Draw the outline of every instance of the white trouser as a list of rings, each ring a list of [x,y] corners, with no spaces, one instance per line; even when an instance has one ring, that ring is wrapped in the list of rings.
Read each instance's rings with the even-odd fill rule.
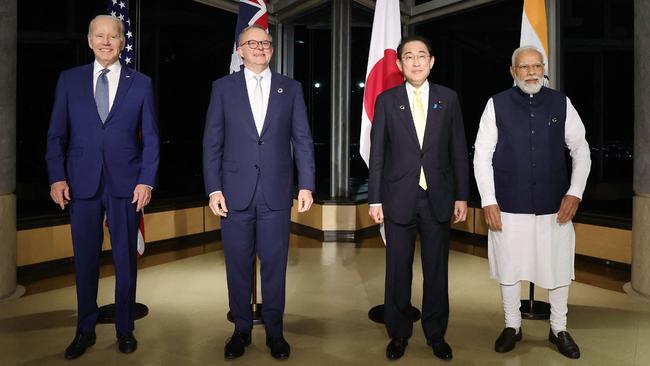
[[[521,328],[521,314],[520,310],[521,300],[521,280],[512,285],[500,285],[505,318],[505,326],[517,329]],[[552,289],[548,291],[551,308],[550,323],[551,328],[555,334],[561,331],[565,331],[567,322],[569,285]]]

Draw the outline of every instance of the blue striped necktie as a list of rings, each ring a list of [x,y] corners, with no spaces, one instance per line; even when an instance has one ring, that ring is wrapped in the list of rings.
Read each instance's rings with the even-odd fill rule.
[[[109,97],[108,80],[106,74],[111,71],[105,67],[101,72],[97,80],[95,92],[95,95],[94,95],[99,115],[103,124],[105,122],[109,112]]]

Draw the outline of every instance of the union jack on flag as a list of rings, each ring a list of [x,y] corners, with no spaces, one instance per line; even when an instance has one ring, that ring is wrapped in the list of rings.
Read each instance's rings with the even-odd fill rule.
[[[264,28],[268,33],[268,17],[266,0],[240,0],[239,5],[237,23],[235,33],[233,51],[231,58],[230,73],[233,73],[239,71],[242,64],[242,61],[237,52],[239,35],[243,29],[251,25],[256,24]]]
[[[107,13],[116,17],[123,21],[125,33],[125,46],[120,54],[120,58],[128,67],[134,68],[135,64],[135,48],[134,50],[135,39],[131,31],[131,22],[129,16],[129,0],[107,0]]]

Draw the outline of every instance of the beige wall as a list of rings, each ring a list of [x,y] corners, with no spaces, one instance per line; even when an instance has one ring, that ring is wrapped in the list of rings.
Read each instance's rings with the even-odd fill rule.
[[[147,242],[151,242],[216,230],[220,229],[220,219],[211,213],[208,206],[145,214],[145,234]],[[22,266],[64,258],[73,257],[69,224],[18,231],[17,265]],[[367,213],[368,204],[350,205],[330,205],[314,204],[311,210],[305,213],[297,213],[297,204],[294,200],[291,216],[292,221],[321,231],[355,231],[374,226]],[[631,263],[631,231],[576,223],[576,253],[624,263]],[[466,222],[452,225],[455,230],[483,235],[487,235],[487,227],[485,223],[482,209],[470,208]],[[105,229],[104,249],[110,249],[110,239]]]

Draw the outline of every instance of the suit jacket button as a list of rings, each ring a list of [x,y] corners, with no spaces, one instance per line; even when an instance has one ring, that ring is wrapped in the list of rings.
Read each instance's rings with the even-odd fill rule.
[[[257,145],[263,145],[264,143],[264,141],[260,139],[257,143],[259,144]]]

